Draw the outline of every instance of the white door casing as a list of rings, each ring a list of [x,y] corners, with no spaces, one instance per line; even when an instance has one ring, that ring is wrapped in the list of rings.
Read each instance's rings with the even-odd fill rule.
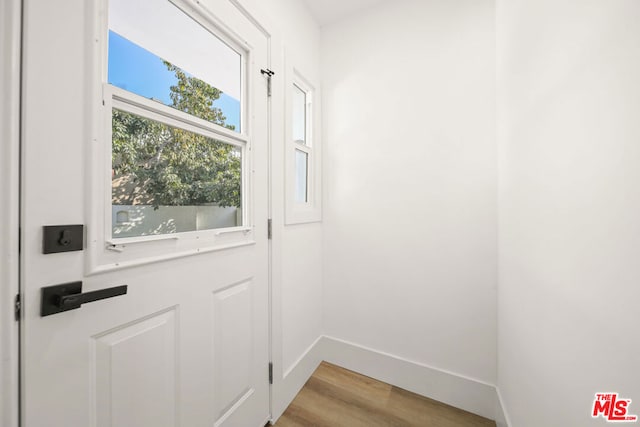
[[[21,4],[20,0],[8,0],[0,2],[0,92],[2,96],[0,100],[0,194],[2,202],[0,209],[0,279],[0,425],[8,427],[18,427],[18,360],[19,323],[15,321],[14,306],[19,289],[19,172],[20,66]]]
[[[268,206],[268,139],[267,84],[259,69],[268,67],[268,38],[228,0],[175,1],[185,12],[244,50],[244,123],[242,139],[244,164],[245,220],[243,228],[191,233],[174,239],[140,241],[113,245],[105,231],[110,207],[108,139],[111,99],[104,96],[106,0],[70,0],[63,2],[26,0],[24,6],[22,185],[22,286],[23,300],[22,357],[22,421],[24,427],[64,427],[261,426],[269,419],[268,262],[267,224]],[[127,284],[128,294],[87,304],[81,308],[41,318],[41,287],[82,280],[84,292]],[[42,225],[86,224],[84,251],[42,255]]]

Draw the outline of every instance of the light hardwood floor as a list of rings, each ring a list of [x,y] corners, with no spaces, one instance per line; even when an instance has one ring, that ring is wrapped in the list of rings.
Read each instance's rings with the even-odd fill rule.
[[[323,361],[275,425],[277,427],[406,427],[414,426],[429,427],[473,427],[496,426],[493,421],[407,391],[339,367]]]

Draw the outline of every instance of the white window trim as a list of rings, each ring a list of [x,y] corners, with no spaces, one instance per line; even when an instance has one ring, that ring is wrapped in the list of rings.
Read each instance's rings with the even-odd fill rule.
[[[322,199],[321,148],[320,121],[320,99],[317,87],[306,75],[293,66],[288,66],[285,76],[285,164],[285,225],[318,222],[322,220],[322,212],[321,205]],[[306,92],[306,144],[297,143],[293,139],[293,91],[294,85]],[[295,186],[296,182],[295,165],[295,155],[296,149],[308,154],[307,177],[307,203],[300,203],[295,201]]]
[[[99,104],[93,120],[90,154],[92,174],[86,208],[90,220],[87,235],[88,256],[85,271],[87,275],[204,253],[255,244],[254,234],[255,220],[251,203],[254,185],[252,172],[251,137],[251,89],[255,84],[255,70],[246,69],[251,66],[251,45],[213,21],[207,10],[197,5],[186,6],[182,0],[170,0],[176,5],[243,55],[241,79],[243,83],[241,115],[242,133],[233,131],[111,85],[107,83],[108,39],[108,14],[104,13],[96,22],[94,38],[100,47],[94,55],[94,105]],[[103,172],[111,170],[111,131],[112,111],[113,107],[176,127],[207,136],[238,147],[242,150],[243,212],[243,226],[169,234],[126,238],[112,238],[111,233],[111,175]],[[108,6],[108,0],[96,0],[105,11]]]

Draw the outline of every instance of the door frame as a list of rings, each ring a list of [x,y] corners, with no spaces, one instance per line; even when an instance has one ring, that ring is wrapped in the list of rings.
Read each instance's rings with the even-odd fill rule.
[[[282,288],[283,268],[283,235],[285,228],[285,127],[289,122],[286,117],[285,98],[286,69],[285,62],[286,55],[284,35],[268,11],[269,6],[258,0],[228,0],[236,7],[258,28],[262,31],[269,40],[269,68],[275,72],[271,79],[272,89],[268,104],[269,124],[268,171],[269,187],[268,203],[269,217],[272,222],[271,237],[268,241],[269,249],[269,329],[270,361],[272,365],[272,384],[270,384],[270,413],[272,422],[280,417],[292,399],[284,381],[283,352],[283,329],[282,310],[283,292]]]
[[[285,64],[286,53],[284,35],[267,10],[269,6],[258,0],[229,0],[269,38],[269,68],[275,72],[271,79],[272,88],[268,106],[270,131],[269,140],[269,164],[268,168],[269,186],[269,217],[272,221],[271,238],[268,242],[269,246],[269,275],[270,359],[272,366],[272,382],[270,386],[270,413],[272,422],[279,418],[291,401],[284,379],[283,354],[283,329],[282,310],[283,292],[282,288],[283,270],[283,236],[285,228],[285,146],[286,126],[289,122],[286,117],[285,98],[286,69]]]
[[[282,272],[283,259],[282,236],[284,229],[285,183],[285,146],[284,142],[286,121],[285,112],[284,84],[285,80],[285,59],[284,36],[272,19],[261,2],[252,0],[228,0],[268,38],[268,68],[276,72],[271,78],[271,95],[268,101],[269,126],[268,145],[268,214],[271,221],[271,234],[268,242],[269,270],[268,275],[269,297],[269,357],[271,365],[270,402],[270,422],[276,421],[290,402],[282,402],[287,397],[283,391],[283,376],[282,353],[283,341],[282,332],[283,328],[282,317]]]
[[[0,204],[0,286],[0,424],[9,427],[17,427],[19,423],[19,356],[20,324],[15,318],[15,300],[20,291],[19,282],[20,166],[20,111],[22,4],[22,0],[4,0],[0,5],[0,27],[4,29],[0,34],[0,46],[2,53],[0,60],[0,92],[6,94],[0,102],[0,195],[4,203]]]

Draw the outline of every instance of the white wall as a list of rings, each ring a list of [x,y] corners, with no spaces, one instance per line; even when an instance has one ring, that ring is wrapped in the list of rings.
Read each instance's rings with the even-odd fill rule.
[[[591,420],[590,413],[595,392],[613,391],[633,400],[630,413],[640,415],[640,342],[637,337],[640,320],[640,190],[640,3],[636,0],[498,0],[498,12],[500,131],[500,191],[499,388],[514,427],[560,426],[575,427],[606,424],[603,419]]]
[[[387,2],[345,21],[323,28],[322,44],[325,157],[325,329],[327,336],[493,385],[496,378],[496,226],[495,63],[494,2],[490,0],[417,0]]]

